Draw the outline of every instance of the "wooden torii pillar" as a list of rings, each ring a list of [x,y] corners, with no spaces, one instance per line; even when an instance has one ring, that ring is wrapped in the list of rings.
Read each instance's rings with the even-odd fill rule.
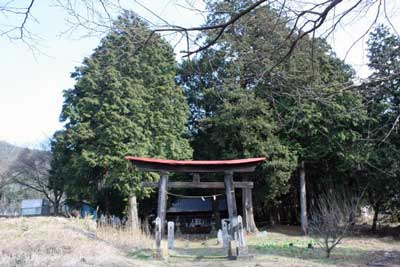
[[[161,228],[161,239],[164,234],[165,228],[166,227],[164,227],[166,215],[167,197],[167,190],[168,176],[168,172],[160,172],[160,177],[159,184],[158,188],[159,188],[158,196],[158,200],[157,217],[160,218]]]
[[[233,180],[233,172],[231,171],[227,171],[224,175],[224,181],[226,193],[227,203],[229,218],[231,221],[235,218],[237,217],[237,208],[235,196],[235,190]]]
[[[225,188],[226,192],[227,202],[229,217],[231,223],[237,222],[237,209],[235,195],[235,186],[245,182],[233,182],[233,174],[236,172],[253,172],[258,164],[264,161],[267,158],[258,158],[231,160],[207,161],[199,161],[183,160],[183,161],[148,158],[141,158],[128,156],[124,158],[128,160],[140,170],[145,171],[156,171],[160,173],[160,180],[158,184],[158,190],[157,227],[160,228],[156,237],[157,252],[161,252],[161,241],[164,234],[166,212],[167,190],[170,185],[180,188],[184,187],[201,188]],[[219,172],[224,172],[224,182],[201,182],[197,174],[192,183],[178,182],[168,183],[168,172],[202,173]],[[247,224],[253,222],[252,212],[251,191],[253,185],[251,182],[251,187],[246,185],[243,189],[244,219]],[[246,226],[246,230],[252,228]],[[144,182],[142,185],[146,186]]]

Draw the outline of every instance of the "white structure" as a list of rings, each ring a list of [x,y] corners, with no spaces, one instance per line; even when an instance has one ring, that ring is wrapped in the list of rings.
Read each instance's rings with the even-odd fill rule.
[[[44,199],[26,199],[21,201],[21,215],[24,216],[45,215],[49,215],[50,213],[50,204],[48,200]]]
[[[223,234],[221,229],[219,229],[217,235],[217,244],[223,244]]]
[[[173,249],[174,247],[174,222],[170,221],[169,221],[167,225],[168,227],[168,249]]]

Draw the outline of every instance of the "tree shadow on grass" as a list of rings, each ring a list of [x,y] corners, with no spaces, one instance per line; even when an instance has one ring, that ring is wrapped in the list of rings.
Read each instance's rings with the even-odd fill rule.
[[[380,228],[376,229],[375,233],[371,231],[371,225],[356,225],[355,229],[353,232],[353,236],[364,237],[383,238],[387,238],[391,239],[391,238],[396,241],[400,241],[400,225],[396,225],[390,226],[392,225],[386,225]]]
[[[227,250],[226,248],[206,247],[201,247],[197,248],[174,248],[174,249],[170,251],[169,255],[172,257],[179,258],[184,258],[196,260],[204,259],[209,260],[211,259],[216,260],[223,260],[227,259],[228,253],[227,255]]]
[[[265,243],[253,245],[249,245],[249,249],[253,254],[266,256],[270,255],[289,258],[295,258],[300,260],[309,261],[323,265],[339,265],[347,263],[348,264],[360,266],[367,263],[369,258],[373,258],[377,251],[371,251],[359,249],[343,247],[336,247],[333,251],[330,258],[326,258],[325,252],[321,247],[308,248],[307,245],[285,244],[275,244],[271,242],[265,242]]]
[[[280,225],[276,226],[272,226],[264,229],[268,232],[282,234],[290,236],[302,236],[302,234],[300,226],[284,225]],[[264,230],[263,228],[262,230]]]

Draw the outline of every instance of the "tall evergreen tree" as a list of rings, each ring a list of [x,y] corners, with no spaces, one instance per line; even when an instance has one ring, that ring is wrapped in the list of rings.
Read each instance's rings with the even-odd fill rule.
[[[271,191],[257,190],[254,193],[268,200],[262,204],[267,206],[282,199],[278,197],[289,190],[289,177],[304,166],[310,188],[324,185],[332,187],[349,183],[353,167],[359,158],[357,146],[360,137],[362,124],[366,117],[360,96],[351,92],[336,92],[337,85],[349,82],[353,74],[352,69],[339,60],[323,40],[307,38],[298,43],[288,62],[280,62],[291,42],[287,37],[290,31],[283,15],[276,11],[262,5],[239,20],[221,36],[214,48],[206,50],[190,62],[183,62],[181,70],[181,78],[192,114],[191,121],[194,144],[232,144],[224,147],[213,145],[206,151],[202,145],[194,145],[195,155],[211,153],[213,146],[219,154],[231,155],[233,148],[237,151],[250,150],[256,142],[261,148],[252,150],[254,155],[261,153],[278,155],[271,158],[278,161],[285,171],[272,167],[272,169],[287,177],[280,183],[267,182],[275,189]],[[224,20],[225,16],[238,11],[251,4],[251,1],[238,0],[236,1],[209,1],[208,7],[210,12],[207,24],[212,25]],[[225,115],[229,113],[229,109],[240,110],[235,112],[237,132],[241,126],[248,131],[246,138],[235,140],[236,136],[233,130],[218,136],[209,127],[210,122],[216,124],[217,119],[224,126],[229,123]],[[247,116],[249,107],[257,107],[258,115]],[[217,33],[204,32],[204,38],[213,39]],[[252,100],[238,101],[232,94],[239,95]],[[298,180],[292,178],[292,184],[297,188]],[[273,178],[272,172],[263,174]],[[275,153],[283,148],[286,153]],[[297,201],[290,206],[298,208]],[[247,121],[248,127],[239,120]],[[257,129],[255,121],[260,125]],[[298,162],[293,165],[295,158]],[[275,166],[273,160],[270,165]]]
[[[369,66],[373,72],[370,78],[371,81],[376,81],[369,84],[363,90],[366,104],[368,108],[369,121],[365,126],[365,139],[368,140],[367,153],[365,153],[365,162],[362,174],[365,178],[368,187],[367,192],[368,200],[374,210],[374,218],[372,226],[373,232],[376,228],[379,213],[384,210],[391,211],[400,204],[399,198],[400,178],[400,135],[398,130],[400,126],[400,79],[393,79],[387,80],[384,78],[400,72],[400,38],[396,35],[390,33],[389,29],[382,25],[380,25],[371,33],[368,42],[368,50]]]
[[[89,58],[85,58],[81,67],[76,68],[72,76],[76,81],[75,87],[64,91],[65,99],[60,118],[65,124],[65,130],[55,135],[56,142],[61,142],[73,169],[75,186],[70,187],[69,197],[73,195],[77,198],[90,200],[106,210],[112,208],[111,197],[122,200],[129,194],[134,193],[138,194],[145,193],[138,183],[144,179],[157,179],[151,174],[129,174],[124,156],[129,155],[165,158],[182,159],[191,158],[191,149],[188,142],[184,137],[188,110],[182,90],[175,85],[176,64],[171,46],[157,34],[147,41],[150,31],[146,24],[131,13],[126,13],[115,22],[112,30],[101,42]],[[116,208],[116,213],[121,211],[122,207]]]
[[[276,134],[277,126],[268,103],[254,96],[254,92],[237,89],[232,89],[230,92],[224,92],[221,96],[226,100],[218,106],[213,115],[203,120],[200,125],[193,144],[195,158],[208,159],[226,159],[245,158],[261,156],[268,156],[268,162],[262,165],[256,172],[251,174],[251,180],[255,181],[256,193],[255,198],[257,203],[262,203],[262,205],[257,205],[258,208],[268,205],[274,204],[279,196],[287,192],[288,189],[287,184],[290,174],[295,166],[296,157],[279,139]],[[246,175],[235,174],[237,179],[249,179]]]

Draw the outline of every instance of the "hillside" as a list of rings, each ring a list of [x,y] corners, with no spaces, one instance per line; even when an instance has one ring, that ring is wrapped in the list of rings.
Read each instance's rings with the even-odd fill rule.
[[[4,141],[0,141],[0,214],[7,212],[8,213],[13,213],[19,209],[19,204],[22,199],[29,198],[42,198],[43,195],[35,191],[22,186],[13,182],[12,176],[14,172],[18,170],[18,159],[23,153],[27,154],[31,154],[35,156],[40,156],[45,155],[49,165],[50,157],[49,152],[45,151],[37,150],[15,146]]]
[[[8,170],[10,166],[14,163],[18,156],[25,148],[23,148],[15,146],[3,141],[0,141],[0,175],[3,174],[7,173]]]

